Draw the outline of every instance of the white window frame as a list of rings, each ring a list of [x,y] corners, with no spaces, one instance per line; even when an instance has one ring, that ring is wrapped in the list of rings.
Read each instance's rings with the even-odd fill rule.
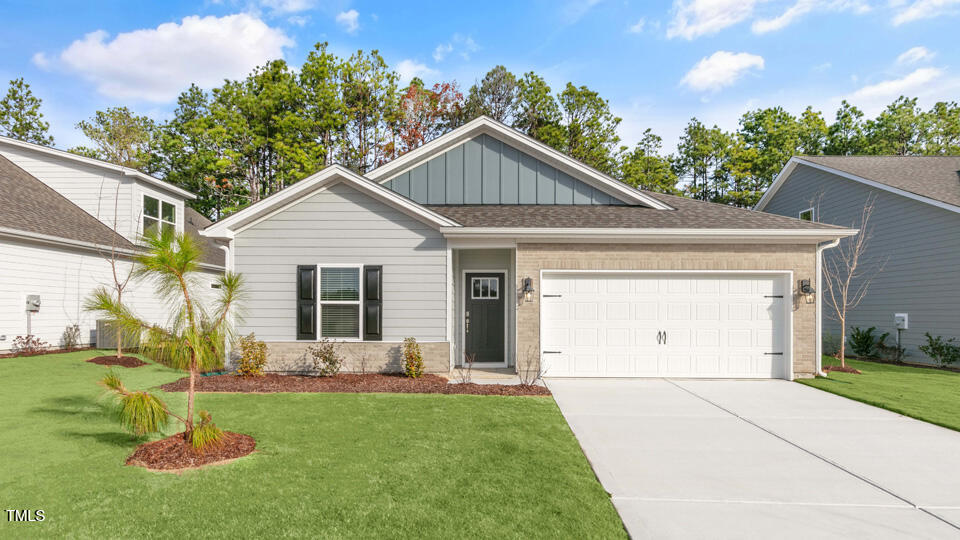
[[[802,218],[803,214],[809,212],[811,216],[810,222],[816,222],[816,213],[815,208],[811,207],[800,211],[798,214],[798,219],[805,221],[809,221]]]
[[[161,231],[163,224],[172,224],[176,233],[181,232],[179,225],[178,215],[180,212],[175,201],[159,196],[150,193],[142,192],[141,197],[140,215],[138,233],[142,235],[146,233],[144,226],[146,217],[145,210],[145,199],[148,197],[158,201],[158,218],[149,217],[157,220]],[[173,222],[162,220],[163,215],[162,208],[163,202],[172,205],[175,213]]]
[[[474,300],[500,300],[499,291],[500,293],[499,277],[483,276],[485,277],[472,277],[470,285],[471,299]],[[492,296],[475,296],[474,291],[473,282],[478,280],[497,283],[496,294]],[[488,291],[490,290],[490,286],[488,284]],[[482,291],[482,283],[481,285],[481,293]]]
[[[325,337],[322,332],[322,315],[323,305],[358,305],[358,335],[356,338],[328,336],[328,339],[340,341],[355,342],[362,342],[364,334],[363,299],[363,264],[347,263],[341,264],[317,264],[317,300],[316,298],[317,307],[316,328],[317,340],[321,340]],[[333,301],[326,301],[322,300],[322,272],[324,268],[356,268],[358,271],[358,300],[354,301],[341,300]]]

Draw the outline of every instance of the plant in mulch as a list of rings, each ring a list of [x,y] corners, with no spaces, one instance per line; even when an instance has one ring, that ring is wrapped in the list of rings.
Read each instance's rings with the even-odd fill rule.
[[[154,283],[159,297],[166,299],[172,313],[169,327],[151,324],[139,317],[104,287],[97,288],[85,302],[85,309],[98,313],[123,330],[124,334],[140,337],[144,353],[157,362],[189,373],[186,415],[175,415],[169,407],[158,398],[146,392],[129,392],[117,377],[110,374],[100,382],[117,396],[120,405],[118,414],[122,425],[137,435],[159,432],[171,416],[183,424],[182,441],[200,452],[223,438],[222,432],[213,425],[209,412],[200,411],[201,424],[194,423],[195,381],[200,371],[218,368],[223,362],[225,346],[233,337],[228,318],[241,299],[241,277],[228,272],[218,278],[219,292],[213,306],[202,306],[201,282],[196,277],[202,252],[201,246],[191,235],[165,232],[143,238],[146,249],[138,256],[135,276]]]
[[[78,347],[80,342],[80,329],[78,324],[74,324],[72,325],[67,325],[61,336],[61,339],[64,349],[68,351],[72,351]]]
[[[40,340],[37,336],[31,335],[17,336],[13,339],[12,349],[16,356],[32,356],[41,354],[49,347],[49,343]]]
[[[859,357],[868,358],[876,355],[878,343],[885,341],[890,334],[886,333],[878,337],[875,335],[876,327],[871,327],[866,329],[862,329],[853,326],[849,340],[849,344],[854,353]]]
[[[539,351],[536,347],[531,347],[526,353],[517,365],[517,372],[521,385],[529,386],[536,385],[542,378],[545,372]]]
[[[403,374],[409,378],[418,378],[423,375],[424,369],[424,365],[420,346],[414,337],[404,338],[402,350],[402,366]]]
[[[242,376],[264,376],[264,368],[267,361],[267,346],[265,342],[257,340],[254,333],[252,333],[241,338],[239,343],[240,349],[240,357],[237,369],[237,375]]]
[[[476,356],[475,354],[464,354],[464,359],[462,363],[456,367],[457,379],[456,377],[457,382],[463,384],[472,382],[472,371]]]
[[[932,336],[929,332],[925,332],[925,336],[927,343],[919,346],[918,349],[926,355],[936,361],[940,367],[945,367],[960,361],[960,345],[954,344],[956,338],[945,339],[941,336]]]
[[[333,376],[339,373],[344,360],[339,351],[339,344],[335,342],[331,341],[327,338],[324,338],[307,349],[312,358],[314,371],[318,376],[325,377]]]

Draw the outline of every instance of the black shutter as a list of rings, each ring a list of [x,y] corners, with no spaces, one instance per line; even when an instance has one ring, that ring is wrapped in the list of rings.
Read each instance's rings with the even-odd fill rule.
[[[297,270],[297,340],[317,340],[317,326],[316,322],[317,312],[317,269],[315,265],[298,265]]]
[[[382,341],[382,266],[376,266],[364,266],[363,271],[364,294],[363,299],[364,327],[364,340],[373,341]]]

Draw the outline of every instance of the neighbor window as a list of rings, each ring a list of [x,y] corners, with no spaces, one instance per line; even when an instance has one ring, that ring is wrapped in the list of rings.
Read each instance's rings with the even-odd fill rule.
[[[320,328],[322,337],[333,338],[360,338],[360,267],[320,267]]]
[[[472,291],[472,299],[499,299],[499,293],[498,288],[499,278],[495,277],[475,277],[471,279]]]
[[[815,213],[813,208],[809,208],[800,212],[798,218],[804,221],[811,221],[811,222],[815,220]]]
[[[176,230],[176,208],[174,204],[150,196],[144,195],[143,200],[143,232],[144,236],[149,236],[155,234],[159,229],[165,232],[172,232]]]

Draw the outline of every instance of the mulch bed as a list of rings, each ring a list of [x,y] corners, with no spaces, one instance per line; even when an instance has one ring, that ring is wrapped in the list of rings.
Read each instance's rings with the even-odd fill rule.
[[[70,349],[60,348],[55,349],[51,348],[44,348],[31,352],[12,352],[0,354],[0,359],[36,356],[51,354],[55,354],[66,353],[89,350],[93,350],[95,348],[91,346],[85,346],[83,347],[78,347]]]
[[[253,452],[256,446],[255,440],[247,435],[230,432],[224,432],[224,438],[220,444],[210,446],[203,452],[198,452],[186,441],[181,433],[159,440],[140,445],[132,455],[126,461],[127,465],[144,467],[148,469],[175,472],[180,470],[223,463],[245,456]]]
[[[825,366],[823,369],[824,372],[839,372],[857,374],[862,374],[862,372],[856,369],[849,366]]]
[[[125,356],[118,357],[114,356],[100,356],[89,359],[88,362],[100,365],[111,366],[120,366],[130,368],[135,368],[147,365],[147,363],[135,357]]]
[[[426,374],[414,380],[398,374],[378,374],[340,374],[330,377],[318,377],[294,375],[267,374],[261,377],[242,377],[234,375],[222,375],[198,378],[195,387],[198,392],[268,393],[287,392],[308,393],[319,392],[342,393],[411,393],[460,394],[513,396],[545,396],[551,393],[544,386],[464,383],[450,384],[446,378],[432,374]],[[161,386],[164,391],[173,392],[187,391],[189,378],[183,378]]]

